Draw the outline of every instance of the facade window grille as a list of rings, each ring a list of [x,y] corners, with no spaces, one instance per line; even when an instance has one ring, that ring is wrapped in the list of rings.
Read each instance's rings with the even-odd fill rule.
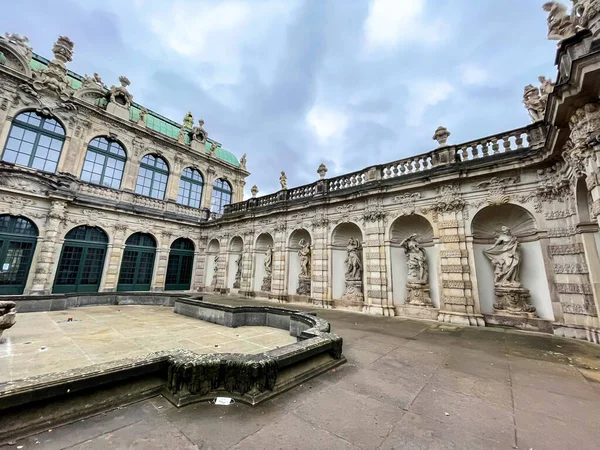
[[[230,184],[226,180],[220,179],[216,179],[213,185],[213,188],[211,200],[211,212],[219,215],[223,214],[224,206],[231,203],[232,195],[232,189]]]
[[[162,200],[165,196],[169,172],[168,167],[164,159],[157,155],[150,154],[143,157],[140,163],[140,167],[135,192],[138,194]]]
[[[195,208],[199,208],[201,204],[202,191],[203,187],[203,178],[201,174],[198,170],[188,167],[182,171],[180,182],[177,203]]]

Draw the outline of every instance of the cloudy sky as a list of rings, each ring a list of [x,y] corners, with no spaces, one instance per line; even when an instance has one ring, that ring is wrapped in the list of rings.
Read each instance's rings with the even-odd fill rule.
[[[450,143],[458,143],[529,124],[529,118],[521,102],[524,85],[537,82],[537,75],[555,76],[554,60],[556,44],[546,39],[546,13],[540,9],[545,0],[99,0],[29,0],[26,7],[19,1],[5,2],[0,19],[0,30],[27,35],[35,52],[50,58],[52,44],[60,33],[75,41],[75,57],[68,67],[79,74],[98,72],[107,84],[118,84],[118,75],[128,76],[135,101],[179,122],[189,109],[197,119],[204,118],[208,134],[239,157],[247,152],[250,175],[245,191],[257,183],[262,195],[279,189],[279,170],[287,171],[289,187],[316,181],[318,163],[325,162],[331,176],[434,149],[432,134],[439,124],[451,130]]]

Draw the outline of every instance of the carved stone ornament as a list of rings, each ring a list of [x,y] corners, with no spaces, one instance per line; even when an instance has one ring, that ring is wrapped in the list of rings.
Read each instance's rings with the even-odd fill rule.
[[[542,99],[539,88],[534,86],[530,84],[530,85],[525,86],[524,90],[523,99],[523,103],[525,107],[529,113],[531,119],[533,123],[543,120],[544,118],[546,106]]]
[[[447,145],[447,140],[450,136],[451,134],[445,127],[441,126],[439,126],[436,130],[434,134],[432,139],[438,142],[439,146],[439,147],[443,147]]]
[[[2,186],[22,192],[27,192],[37,194],[42,194],[48,191],[48,186],[38,182],[16,175],[11,175],[3,174],[0,178],[0,186]]]
[[[26,61],[30,61],[32,57],[33,51],[32,47],[29,46],[29,40],[27,36],[21,37],[19,34],[6,32],[5,35],[6,40],[10,43],[15,51],[25,58]]]
[[[193,139],[201,143],[205,144],[208,137],[208,134],[204,128],[204,120],[200,119],[198,122],[198,126],[191,128],[192,136]],[[183,129],[187,130],[188,125],[186,124],[186,120],[187,114],[184,120]],[[192,113],[187,113],[190,114]]]
[[[417,235],[413,234],[401,242],[400,247],[403,248],[406,256],[408,273],[406,284],[406,303],[417,306],[422,306],[433,307],[429,292],[427,257],[425,252],[416,239]]]
[[[128,87],[131,84],[128,78],[124,76],[119,77],[120,86],[111,86],[109,93],[109,101],[127,109],[131,108],[131,104],[133,101],[133,95],[128,91]]]
[[[430,209],[437,213],[448,212],[456,212],[461,210],[465,207],[465,202],[461,196],[460,188],[458,184],[451,184],[438,187],[437,191],[438,193],[436,204],[429,208],[425,208],[426,211]]]
[[[577,30],[576,24],[574,18],[569,15],[567,11],[567,7],[561,3],[556,1],[550,1],[545,3],[542,7],[544,11],[548,12],[547,25],[548,23],[548,39],[560,41],[570,37],[576,34]]]
[[[247,157],[245,152],[240,159],[240,168],[242,169],[246,169],[247,161]]]
[[[251,193],[253,198],[257,198],[256,197],[259,191],[258,187],[255,185],[254,184],[251,188]]]
[[[473,186],[473,190],[487,190],[488,192],[486,197],[483,201],[476,205],[478,208],[484,204],[491,205],[499,205],[507,203],[510,201],[510,196],[505,193],[508,186],[519,182],[519,176],[514,177],[510,177],[502,178],[494,177],[489,180],[478,183]]]
[[[59,36],[53,47],[53,53],[55,58],[49,62],[48,67],[40,72],[33,71],[33,88],[37,91],[49,91],[55,93],[62,101],[66,101],[72,96],[74,92],[67,77],[67,72],[66,63],[72,60],[74,43],[67,37],[63,36]]]
[[[577,149],[582,151],[587,150],[589,141],[596,138],[597,134],[600,129],[600,103],[589,103],[577,109],[570,119],[569,124],[571,132],[570,135],[570,139],[573,149]]]
[[[573,0],[573,15],[575,18],[577,25],[582,28],[588,28],[592,19],[596,17],[600,12],[600,0]]]
[[[12,301],[0,301],[0,338],[5,330],[9,329],[15,324],[16,320],[16,303]]]
[[[327,166],[323,163],[321,163],[318,168],[317,171],[317,172],[319,175],[320,179],[324,179],[328,171],[328,170]]]
[[[380,220],[385,219],[386,213],[384,210],[382,200],[377,198],[369,198],[366,203],[363,215],[363,222],[376,222]]]
[[[287,177],[285,171],[281,171],[280,178],[279,178],[281,189],[282,190],[286,190],[288,189],[287,184]]]
[[[398,204],[400,208],[395,215],[398,217],[405,215],[410,215],[415,213],[416,209],[415,205],[417,200],[422,199],[422,195],[419,191],[414,193],[408,193],[397,196],[392,199],[393,202]]]

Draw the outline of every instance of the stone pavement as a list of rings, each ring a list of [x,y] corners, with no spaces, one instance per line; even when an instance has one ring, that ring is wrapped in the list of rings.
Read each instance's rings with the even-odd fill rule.
[[[287,345],[297,341],[287,331],[266,327],[245,327],[233,329],[173,313],[173,308],[156,306],[120,306],[89,307],[59,311],[18,314],[16,325],[3,335],[0,347],[0,383],[48,373],[57,372],[120,359],[145,355],[152,352],[172,348],[185,348],[201,353],[223,353],[228,352],[261,353],[279,346]]]
[[[500,329],[464,328],[433,322],[424,322],[330,310],[314,309],[318,314],[331,322],[333,331],[344,337],[344,351],[349,363],[256,407],[241,405],[220,406],[204,403],[177,409],[160,396],[91,418],[35,435],[15,443],[23,448],[54,449],[243,449],[492,449],[597,449],[600,441],[600,346],[577,341]],[[250,301],[224,298],[216,300],[241,305]],[[17,448],[9,445],[1,450]]]

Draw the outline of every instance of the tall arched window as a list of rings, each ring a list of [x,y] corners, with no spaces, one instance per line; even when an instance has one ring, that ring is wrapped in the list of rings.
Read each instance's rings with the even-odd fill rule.
[[[140,233],[133,233],[126,241],[125,250],[123,254],[117,289],[119,291],[149,291],[152,279],[156,249],[156,241],[150,234]]]
[[[38,235],[38,230],[34,223],[25,217],[6,215],[0,216],[0,295],[17,295],[22,294],[26,283]]]
[[[203,184],[203,179],[201,174],[198,170],[188,167],[183,170],[181,176],[178,195],[178,203],[188,206],[196,208],[200,207]]]
[[[122,178],[126,159],[126,152],[118,142],[103,137],[99,137],[92,140],[88,145],[87,151],[81,176],[82,180],[88,182],[105,186],[116,189],[120,188]]]
[[[194,257],[194,245],[191,240],[184,238],[178,238],[171,245],[165,282],[165,290],[190,290]]]
[[[211,212],[219,214],[223,214],[224,206],[231,203],[232,193],[232,189],[230,184],[226,180],[220,179],[216,179],[213,185],[213,188],[211,200]]]
[[[20,114],[14,118],[1,160],[49,172],[55,172],[59,161],[65,137],[65,132],[63,128],[57,121],[50,117],[43,116],[32,111]]]
[[[100,227],[80,226],[71,230],[66,234],[53,288],[53,293],[78,292],[97,292],[99,288],[107,249],[108,236]]]
[[[158,199],[164,199],[169,172],[168,167],[164,159],[157,155],[150,154],[143,157],[140,163],[140,167],[135,192],[142,195]]]

